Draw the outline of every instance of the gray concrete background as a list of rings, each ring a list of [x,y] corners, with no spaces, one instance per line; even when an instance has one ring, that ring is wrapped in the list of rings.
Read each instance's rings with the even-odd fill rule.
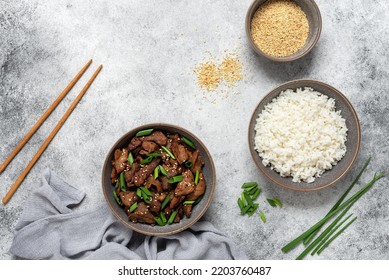
[[[323,19],[323,31],[316,48],[305,58],[290,64],[276,64],[257,57],[250,48],[245,38],[244,17],[251,0],[237,1],[206,0],[196,1],[76,1],[0,0],[0,160],[3,160],[88,59],[93,58],[94,62],[85,75],[0,177],[0,196],[3,197],[98,65],[103,63],[104,69],[7,206],[0,206],[0,259],[13,258],[8,253],[15,226],[22,212],[23,203],[31,192],[39,185],[41,173],[45,167],[50,167],[70,183],[84,190],[88,196],[78,211],[94,208],[105,203],[100,186],[100,172],[105,155],[116,139],[135,126],[152,122],[167,122],[189,129],[205,142],[213,156],[217,170],[217,190],[212,205],[204,217],[240,244],[252,259],[292,259],[301,251],[302,247],[283,255],[280,248],[323,216],[340,196],[369,155],[373,156],[372,162],[362,181],[367,182],[375,171],[388,169],[389,89],[389,9],[387,1],[353,1],[317,0]],[[251,114],[259,100],[269,91],[281,83],[298,78],[317,79],[335,86],[351,100],[360,118],[363,139],[360,156],[354,169],[342,182],[331,188],[316,193],[300,193],[284,190],[267,182],[258,172],[250,156],[247,141],[247,128]],[[354,206],[352,211],[359,219],[317,259],[389,259],[389,198],[388,179],[384,178]],[[208,51],[222,60],[225,50],[238,52],[244,67],[244,79],[236,88],[225,93],[204,93],[198,88],[193,70],[195,65],[209,58]],[[257,215],[250,218],[240,216],[236,202],[242,182],[259,181],[263,190],[259,201],[269,220],[265,225]],[[265,202],[266,197],[277,197],[284,203],[284,209],[272,209]]]

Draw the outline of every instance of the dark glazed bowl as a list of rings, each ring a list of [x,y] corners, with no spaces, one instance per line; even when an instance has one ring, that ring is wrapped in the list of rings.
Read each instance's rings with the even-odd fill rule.
[[[255,44],[253,39],[251,35],[251,22],[253,17],[255,13],[258,9],[266,0],[254,0],[247,12],[245,24],[246,32],[249,42],[251,46],[257,54],[266,58],[273,61],[280,62],[290,62],[301,58],[310,52],[311,50],[316,44],[320,36],[321,31],[322,27],[322,21],[320,11],[314,0],[292,0],[298,5],[299,5],[306,15],[308,20],[309,26],[309,32],[307,40],[305,44],[301,49],[294,53],[288,56],[280,57],[271,56],[265,53]]]
[[[124,224],[134,231],[147,235],[161,236],[174,234],[182,231],[188,228],[198,221],[206,212],[211,203],[215,189],[216,178],[215,167],[211,155],[203,143],[194,135],[190,132],[184,129],[174,125],[157,123],[140,126],[133,129],[122,136],[111,148],[106,157],[102,170],[102,186],[104,195],[107,202],[114,215]],[[167,132],[177,133],[190,139],[196,146],[204,160],[203,174],[206,182],[206,190],[202,199],[193,209],[191,217],[182,219],[179,223],[163,226],[155,226],[139,223],[130,222],[127,215],[125,214],[124,209],[119,206],[114,199],[112,193],[114,188],[111,183],[110,176],[112,166],[111,163],[114,157],[114,153],[115,149],[125,147],[129,144],[130,140],[138,131],[151,128]]]
[[[299,191],[316,191],[330,186],[334,184],[344,176],[350,170],[356,159],[360,148],[361,140],[361,134],[359,121],[356,113],[352,105],[344,95],[336,89],[329,85],[322,82],[311,80],[294,80],[281,85],[271,91],[259,102],[252,115],[249,126],[249,147],[252,157],[261,173],[265,175],[269,179],[278,185],[287,189]],[[325,171],[320,177],[315,179],[314,183],[306,183],[304,182],[296,183],[292,181],[292,177],[282,177],[268,166],[266,168],[262,163],[262,159],[258,154],[254,147],[255,130],[256,120],[258,116],[262,111],[265,105],[269,103],[283,91],[287,89],[294,90],[305,87],[310,87],[319,92],[335,100],[336,111],[341,110],[341,116],[345,119],[347,128],[348,128],[346,145],[347,149],[346,153],[342,159],[330,170]]]

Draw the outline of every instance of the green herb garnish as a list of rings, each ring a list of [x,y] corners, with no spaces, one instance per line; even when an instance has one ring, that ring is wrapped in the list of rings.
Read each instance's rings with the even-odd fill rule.
[[[197,185],[199,181],[199,174],[200,174],[198,170],[197,170],[195,174],[195,178],[194,181],[195,185]]]
[[[161,205],[161,209],[164,209],[166,205],[167,205],[170,200],[170,195],[169,194],[167,195],[166,196]]]
[[[148,189],[144,187],[140,187],[141,191],[143,192],[148,196],[152,196],[152,194]]]
[[[185,164],[186,167],[191,168],[193,164],[192,161],[186,161]]]
[[[196,148],[194,143],[190,140],[186,138],[183,136],[181,136],[181,139],[185,144],[194,149]]]
[[[134,204],[133,203],[129,209],[130,214],[132,212],[136,210],[134,209],[136,209],[138,205],[136,201]]]
[[[153,157],[149,156],[147,157],[146,158],[141,160],[140,163],[140,164],[144,165],[150,163],[153,159]]]
[[[242,189],[246,189],[251,190],[251,189],[256,187],[259,185],[255,182],[247,182],[242,185]]]
[[[276,207],[277,205],[281,208],[282,208],[282,204],[278,199],[274,198],[270,199],[267,199],[268,203],[273,207]]]
[[[119,177],[120,183],[120,187],[121,191],[125,192],[127,191],[126,188],[126,184],[124,174],[124,172],[121,172]]]
[[[326,216],[329,214],[339,206],[343,201],[348,194],[358,181],[366,169],[369,164],[371,160],[371,158],[370,156],[364,164],[361,170],[355,179],[351,184],[349,187],[336,203],[330,210],[327,214]],[[309,243],[312,238],[316,235],[321,228],[321,226],[314,231],[306,238],[304,240],[303,244],[305,245]]]
[[[321,241],[312,252],[311,255],[314,255],[324,244],[333,234],[336,230],[352,216],[352,214],[351,214],[348,216],[342,221],[333,228]]]
[[[154,219],[157,223],[159,226],[164,226],[165,225],[160,217],[154,217]]]
[[[115,200],[120,207],[122,204],[122,203],[116,192],[116,188],[113,192],[113,195]]]
[[[173,211],[170,216],[168,222],[168,224],[172,224],[177,214],[177,211]]]
[[[274,200],[272,199],[267,199],[267,201],[269,204],[270,205],[273,207],[276,207],[277,206]]]
[[[161,147],[172,159],[176,159],[172,152],[166,147],[165,146],[161,146]]]
[[[153,129],[145,129],[147,130],[142,130],[138,132],[137,131],[136,137],[140,137],[150,135],[153,131]]]
[[[175,176],[168,180],[168,182],[172,184],[173,183],[181,182],[183,180],[183,176],[181,175],[177,175],[179,176]]]
[[[296,260],[302,260],[318,243],[331,231],[342,218],[348,211],[356,201],[350,203],[336,219],[319,235],[312,243],[308,245],[302,253],[298,256],[297,256]]]
[[[267,219],[266,218],[263,212],[261,211],[259,211],[259,215],[260,215],[262,221],[265,223]]]
[[[159,165],[159,166],[161,173],[167,177],[169,177],[168,174],[168,173],[165,168],[161,165]]]
[[[161,157],[162,155],[162,154],[155,152],[153,152],[146,155],[149,157],[156,158],[157,157]]]
[[[131,152],[130,151],[128,157],[128,161],[130,165],[131,167],[132,165],[134,161],[134,160],[133,156]]]
[[[137,196],[141,198],[142,198],[142,193],[140,189],[138,188],[137,187],[136,194]]]
[[[159,167],[157,166],[154,170],[154,179],[157,179],[159,175]]]
[[[160,212],[160,217],[163,223],[166,224],[167,223],[167,219],[164,213],[162,212]]]
[[[385,171],[374,175],[373,179],[364,186],[357,192],[347,200],[339,205],[337,208],[332,211],[306,231],[296,238],[283,247],[282,250],[285,254],[294,248],[301,242],[311,234],[319,228],[331,218],[349,205],[354,203],[362,197],[374,184],[378,180],[386,175]]]
[[[319,250],[317,253],[319,256],[320,254],[326,247],[348,227],[358,218],[356,217],[355,217],[341,229],[336,233],[334,234],[332,238],[327,241]]]
[[[183,204],[184,205],[192,205],[196,202],[193,200],[186,200],[188,201],[184,201]]]

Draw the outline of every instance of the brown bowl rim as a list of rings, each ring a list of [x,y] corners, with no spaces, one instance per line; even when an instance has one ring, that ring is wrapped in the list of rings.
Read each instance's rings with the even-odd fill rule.
[[[246,36],[248,37],[249,42],[251,46],[257,54],[266,58],[272,61],[279,62],[291,62],[299,59],[303,57],[309,53],[313,49],[317,43],[320,37],[322,28],[322,19],[321,15],[320,10],[314,0],[305,0],[303,1],[311,2],[314,8],[314,10],[318,17],[318,21],[317,34],[312,42],[305,51],[295,57],[290,57],[294,54],[287,56],[283,57],[279,57],[271,56],[265,53],[255,44],[251,35],[251,18],[249,18],[249,13],[253,10],[254,6],[257,2],[263,0],[254,0],[250,5],[247,11],[245,21]]]
[[[332,86],[326,83],[320,81],[308,79],[298,79],[286,82],[269,91],[258,103],[255,108],[250,119],[248,132],[248,136],[249,148],[251,156],[257,167],[264,176],[277,185],[289,190],[292,190],[302,192],[311,192],[318,191],[333,185],[346,175],[349,172],[356,160],[360,150],[361,140],[361,131],[359,119],[353,106],[346,96],[338,90]],[[266,167],[256,161],[259,156],[255,150],[253,141],[250,136],[250,131],[252,124],[256,119],[255,113],[257,109],[265,98],[273,92],[276,91],[280,91],[281,88],[290,84],[297,83],[295,82],[308,83],[312,83],[320,85],[326,87],[335,92],[344,99],[345,103],[349,106],[351,112],[356,121],[357,125],[357,148],[354,154],[352,159],[347,167],[341,175],[329,182],[318,187],[309,189],[303,189],[292,187],[277,181],[267,174],[264,170]]]
[[[187,229],[196,223],[206,212],[210,206],[211,202],[212,202],[216,187],[216,171],[214,163],[211,155],[209,151],[202,141],[196,136],[191,132],[179,126],[166,123],[151,123],[138,126],[130,130],[121,136],[111,147],[105,158],[102,170],[102,187],[104,196],[106,201],[115,217],[123,224],[127,226],[131,229],[137,232],[145,235],[156,236],[165,236],[172,235],[178,233]],[[210,194],[208,199],[201,212],[189,222],[185,225],[174,230],[163,232],[157,232],[139,229],[133,227],[132,223],[118,215],[113,207],[109,202],[107,193],[104,187],[104,175],[108,166],[107,161],[109,161],[111,155],[117,147],[119,143],[130,135],[138,131],[157,126],[164,127],[159,129],[168,131],[172,128],[186,133],[200,144],[206,153],[206,154],[209,159],[212,179],[212,185],[206,187],[210,189]],[[149,227],[152,229],[152,226]]]

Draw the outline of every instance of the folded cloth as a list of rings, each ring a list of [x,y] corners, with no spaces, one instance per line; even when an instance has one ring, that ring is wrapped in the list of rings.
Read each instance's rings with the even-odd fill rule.
[[[53,172],[45,169],[43,176],[42,185],[35,191],[31,195],[25,203],[23,213],[17,225],[13,242],[10,249],[10,253],[24,259],[149,259],[153,260],[162,259],[247,259],[246,255],[228,238],[219,231],[210,223],[206,221],[199,221],[190,228],[180,233],[171,236],[159,237],[144,236],[129,229],[115,218],[105,203],[93,211],[82,212],[74,209],[83,201],[85,193],[68,184]]]

